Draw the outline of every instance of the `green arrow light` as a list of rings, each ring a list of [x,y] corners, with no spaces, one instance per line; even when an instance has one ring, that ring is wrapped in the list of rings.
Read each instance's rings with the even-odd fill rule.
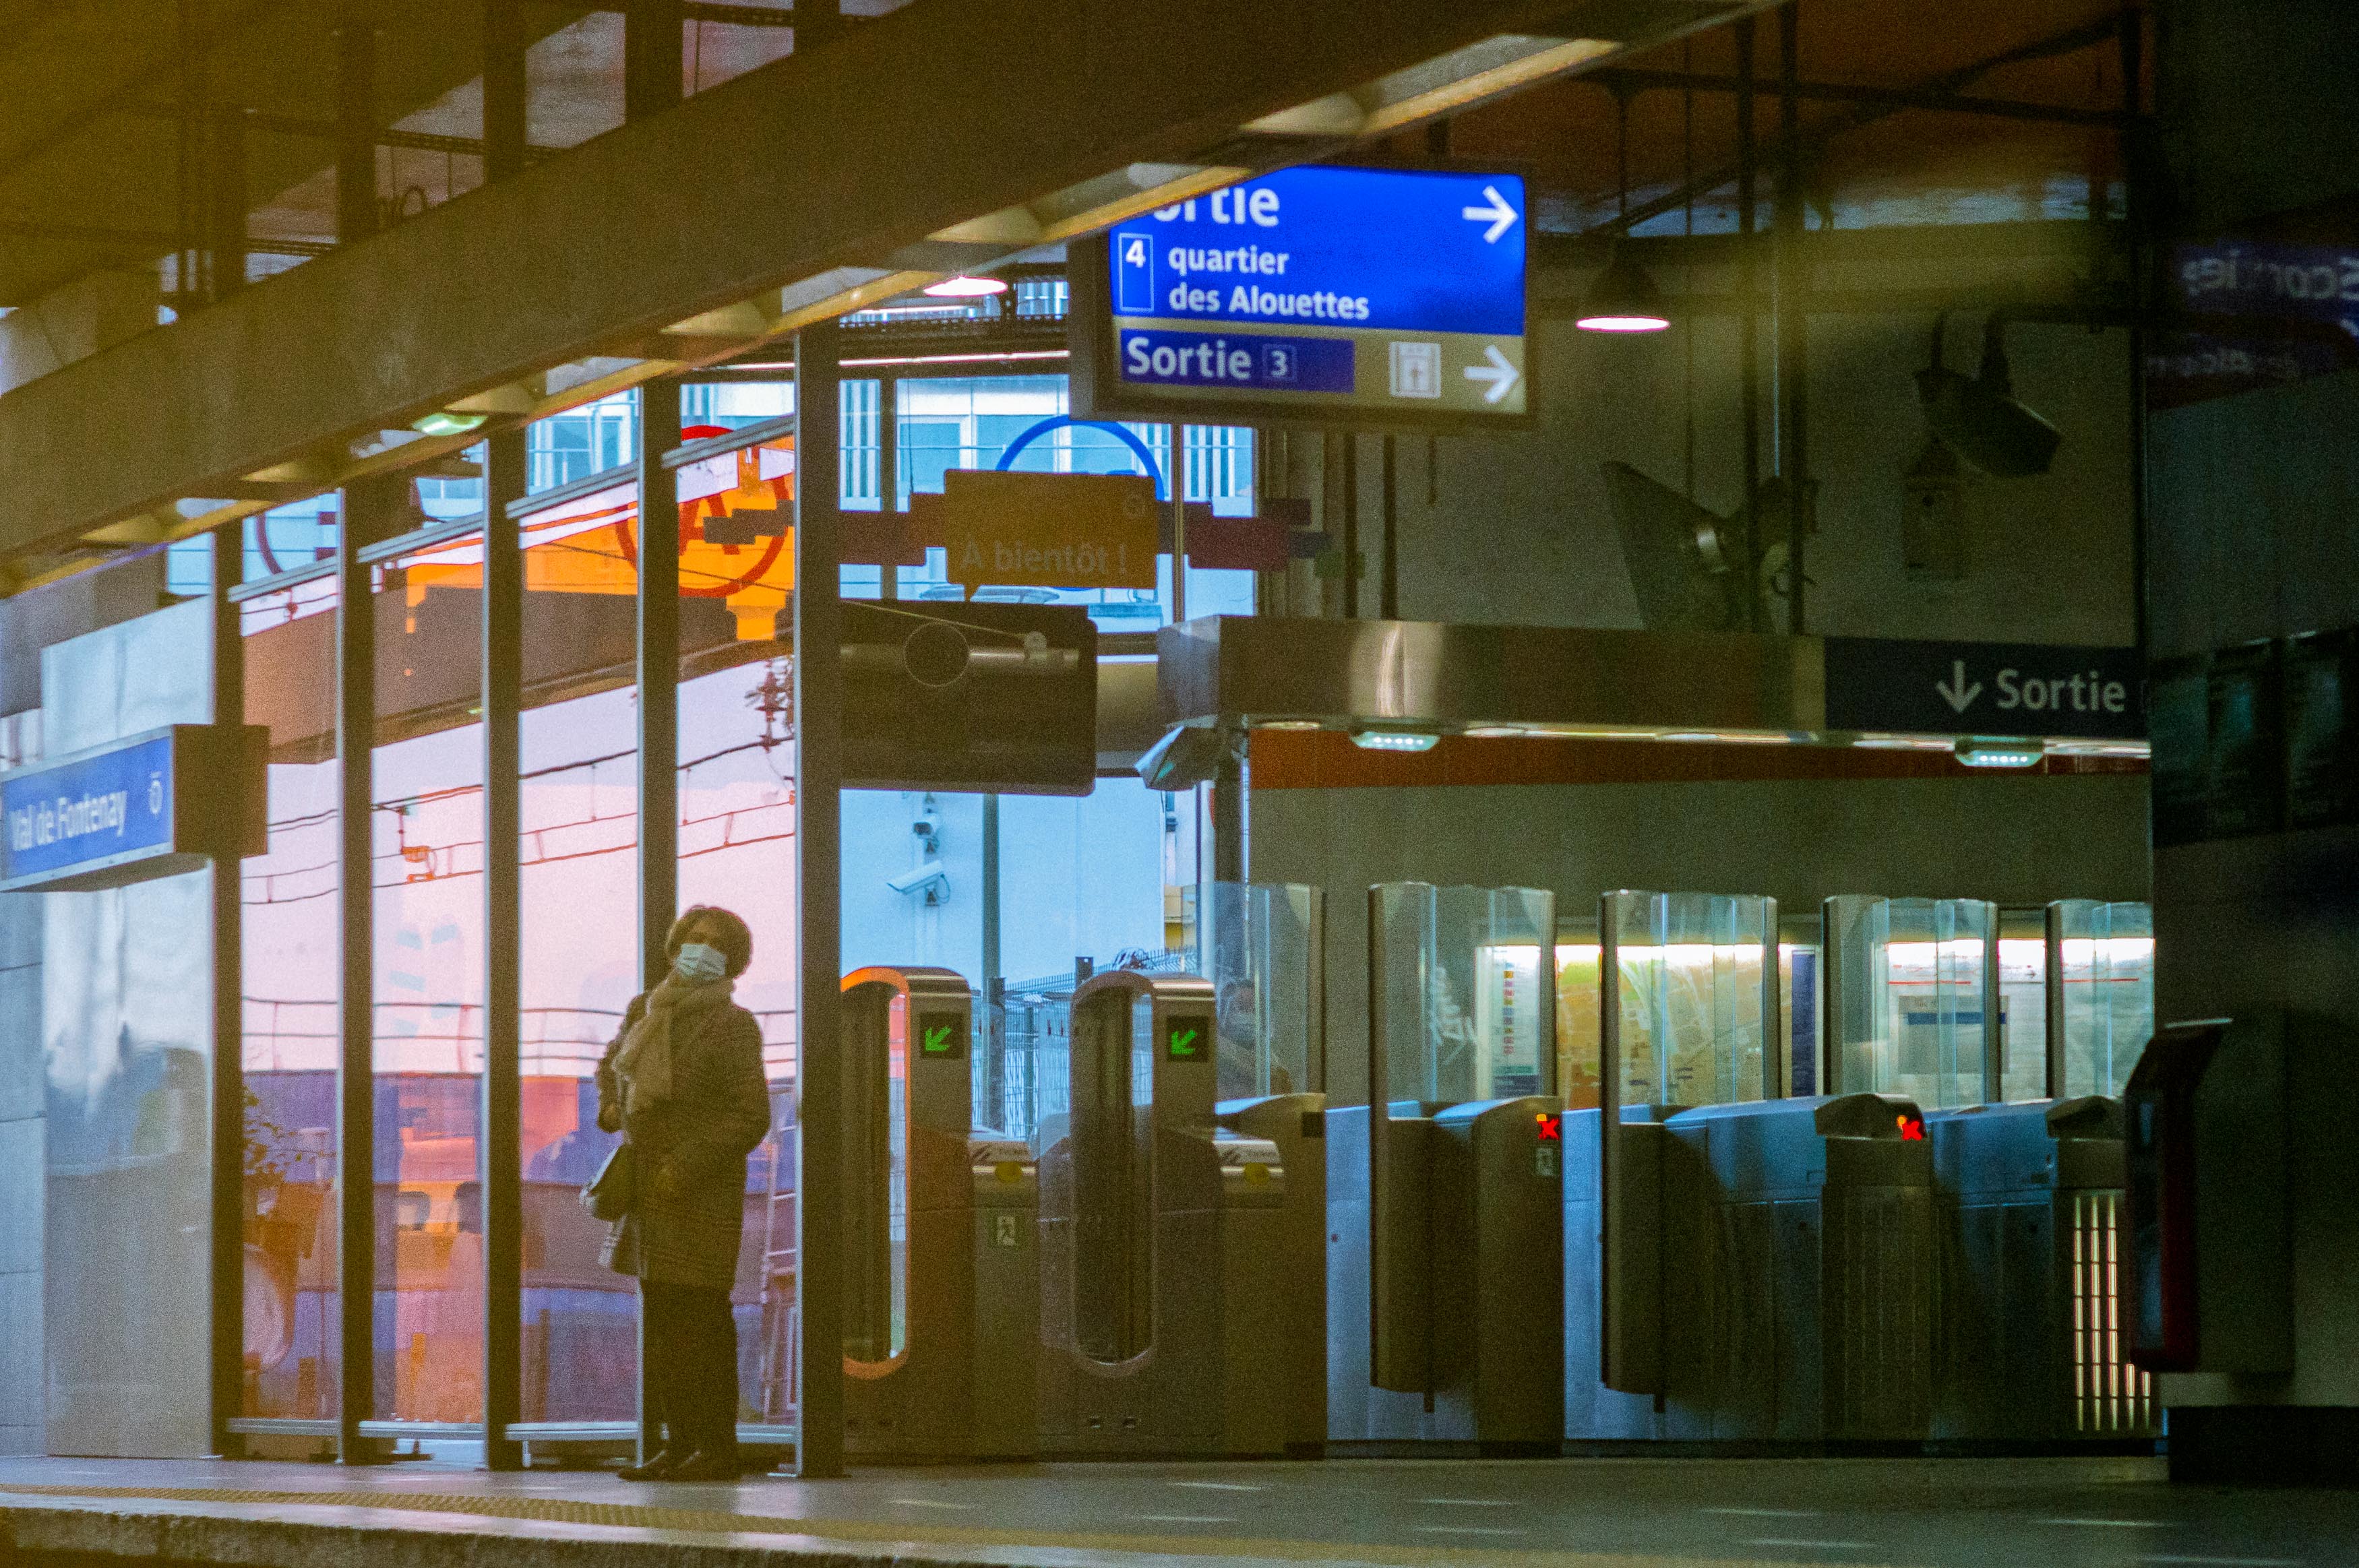
[[[928,1026],[923,1033],[921,1049],[924,1054],[940,1054],[948,1050],[951,1033],[951,1025]]]

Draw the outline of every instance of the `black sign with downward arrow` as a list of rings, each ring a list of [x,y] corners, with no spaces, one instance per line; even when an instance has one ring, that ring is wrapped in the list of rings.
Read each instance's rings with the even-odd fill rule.
[[[1824,639],[1827,727],[1831,730],[1917,733],[2136,740],[2145,738],[2144,669],[2136,648],[1832,638]]]

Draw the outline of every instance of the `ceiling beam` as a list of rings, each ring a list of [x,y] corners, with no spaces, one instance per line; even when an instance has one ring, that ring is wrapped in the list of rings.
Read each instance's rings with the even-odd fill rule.
[[[177,241],[168,231],[123,229],[29,219],[0,217],[0,237],[57,241],[120,247],[149,258],[170,252]],[[248,235],[245,246],[249,253],[307,256],[323,255],[335,247],[328,242]]]
[[[1184,15],[1125,0],[926,0],[690,100],[18,388],[0,399],[0,554],[37,548],[200,497],[223,503],[186,521],[188,532],[263,509],[230,491],[241,481],[333,485],[451,453],[478,434],[416,437],[411,423],[441,407],[488,412],[495,428],[730,354],[930,279],[929,263],[903,257],[929,241],[985,243],[1007,258],[1238,178],[1243,170],[1197,160],[1251,148],[1243,126],[1343,92],[1381,107],[1386,129],[1734,14],[1742,0],[1360,0],[1350,27],[1337,27],[1332,0],[1203,0]],[[1568,54],[1566,34],[1587,15],[1623,36]],[[1273,138],[1268,161],[1302,155]]]
[[[2117,110],[2046,104],[1969,95],[1928,89],[1893,89],[1843,83],[1802,82],[1793,87],[1794,96],[1804,101],[1869,106],[1893,111],[1914,110],[2034,122],[2119,128],[2138,118]],[[1593,72],[1591,80],[1611,91],[1690,91],[1733,94],[1744,84],[1734,75],[1614,68]],[[1776,79],[1756,79],[1752,88],[1761,99],[1772,98],[1781,91]]]
[[[288,114],[248,108],[239,112],[242,122],[249,130],[332,142],[342,134],[338,122],[332,118]],[[375,132],[376,146],[481,157],[484,145],[480,137],[403,130],[397,127],[384,127]],[[151,102],[132,102],[122,106],[125,114],[150,120],[177,122],[183,113],[177,106]],[[562,148],[548,146],[529,146],[527,156],[537,158],[552,156]]]
[[[2138,13],[2133,10],[2119,16],[2112,16],[2011,48],[1918,82],[1906,91],[1912,94],[1956,94],[1990,72],[2008,65],[2072,54],[2115,38],[2125,24],[2137,25]],[[1688,201],[1736,180],[1738,166],[1732,161],[1690,178],[1661,195],[1630,205],[1626,211],[1594,226],[1593,232],[1619,232],[1662,214],[1680,210]],[[1802,141],[1805,150],[1821,147],[1837,137],[1900,112],[1900,105],[1862,103],[1804,133]]]

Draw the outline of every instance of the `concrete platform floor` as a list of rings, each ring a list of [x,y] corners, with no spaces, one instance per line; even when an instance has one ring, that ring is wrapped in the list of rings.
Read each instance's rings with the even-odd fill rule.
[[[1240,1563],[1511,1565],[1515,1568],[1667,1568],[1702,1563],[1901,1564],[1934,1568],[2055,1563],[2093,1568],[2174,1564],[2223,1568],[2344,1568],[2359,1562],[2359,1493],[2171,1487],[2155,1459],[1351,1460],[1256,1464],[1099,1464],[858,1471],[843,1481],[754,1478],[734,1486],[633,1486],[604,1473],[539,1471],[504,1476],[418,1462],[362,1469],[278,1463],[0,1460],[0,1562],[89,1563],[107,1558],[159,1559],[175,1563],[454,1565],[754,1568],[793,1556],[840,1563],[963,1563],[1080,1568],[1083,1564]]]

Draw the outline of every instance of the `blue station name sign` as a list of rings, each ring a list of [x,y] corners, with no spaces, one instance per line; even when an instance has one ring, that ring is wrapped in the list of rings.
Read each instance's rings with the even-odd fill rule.
[[[263,792],[266,730],[255,727],[175,726],[0,774],[0,891],[73,891],[114,886],[196,869],[213,857],[260,853],[265,837]]]
[[[1282,171],[1120,222],[1103,240],[1103,261],[1087,255],[1074,266],[1075,393],[1094,413],[1212,416],[1216,405],[1243,419],[1375,413],[1380,422],[1508,423],[1527,417],[1525,184],[1515,175],[1308,167]]]

